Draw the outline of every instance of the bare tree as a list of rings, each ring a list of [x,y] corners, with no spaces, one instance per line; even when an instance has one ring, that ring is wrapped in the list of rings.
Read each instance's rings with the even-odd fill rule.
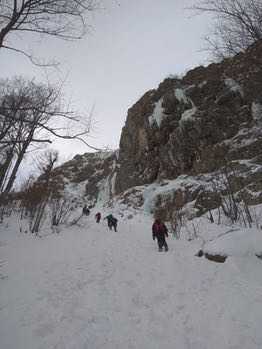
[[[61,224],[62,223],[64,223],[69,216],[71,212],[72,207],[72,203],[67,199],[64,197],[56,195],[51,195],[50,203],[51,217],[51,225],[53,226],[57,226]]]
[[[75,139],[80,141],[92,148],[96,149],[87,143],[87,138],[90,131],[91,117],[85,118],[64,106],[62,100],[61,89],[50,85],[38,84],[33,81],[28,81],[21,78],[16,78],[11,80],[5,80],[3,84],[4,89],[0,91],[0,106],[2,101],[0,120],[4,125],[8,125],[8,132],[0,132],[0,143],[1,153],[5,155],[0,162],[0,186],[4,192],[9,192],[14,183],[18,169],[25,155],[34,144],[52,143],[54,137],[70,140]],[[3,190],[3,184],[7,176],[8,169],[11,169],[5,188]],[[12,162],[13,166],[9,166]]]
[[[261,0],[201,0],[190,9],[192,9],[200,13],[210,13],[214,18],[214,26],[210,36],[206,37],[208,44],[208,49],[210,50],[214,57],[219,59],[235,55],[235,54],[244,50],[254,42],[262,38],[262,4]]]
[[[212,185],[213,193],[220,199],[215,201],[214,206],[217,205],[218,215],[218,219],[217,224],[221,224],[221,213],[230,220],[232,224],[238,223],[247,226],[251,227],[254,219],[250,210],[250,205],[248,204],[247,193],[244,180],[241,177],[234,166],[233,162],[227,161],[225,165],[221,168],[212,181]],[[211,210],[210,212],[211,216],[212,214]],[[212,219],[214,223],[213,215]]]
[[[88,13],[94,11],[97,7],[96,0],[0,0],[0,49],[3,48],[15,51],[24,54],[33,61],[33,58],[26,50],[11,46],[8,39],[15,33],[25,34],[29,33],[69,40],[81,39],[86,32],[87,26],[86,20]]]
[[[58,159],[58,153],[55,151],[48,151],[42,155],[38,162],[38,167],[41,172],[41,176],[37,179],[39,180],[33,184],[32,190],[33,194],[32,196],[35,203],[31,224],[31,233],[38,233],[39,231],[40,225],[43,218],[46,207],[50,196],[52,191],[52,188],[50,184],[51,176],[54,166]]]

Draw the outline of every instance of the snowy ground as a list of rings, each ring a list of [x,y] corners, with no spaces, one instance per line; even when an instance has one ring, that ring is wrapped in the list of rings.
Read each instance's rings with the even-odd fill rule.
[[[198,240],[191,241],[168,239],[170,251],[158,253],[156,244],[151,237],[151,219],[141,214],[132,220],[120,221],[118,232],[108,231],[105,223],[95,224],[91,216],[81,223],[82,227],[67,228],[60,233],[38,238],[17,231],[12,224],[8,227],[1,226],[0,237],[0,345],[1,349],[169,349],[262,349],[262,333],[261,329],[262,317],[262,261],[253,255],[230,256],[224,264],[218,264],[195,256],[202,242]]]

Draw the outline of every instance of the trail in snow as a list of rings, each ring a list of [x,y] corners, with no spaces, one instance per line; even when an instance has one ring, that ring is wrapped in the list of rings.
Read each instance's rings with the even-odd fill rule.
[[[229,259],[225,264],[216,264],[194,256],[198,248],[198,242],[177,241],[170,237],[168,241],[170,249],[168,253],[158,253],[156,243],[151,240],[151,221],[147,217],[139,216],[133,220],[120,222],[118,232],[109,231],[105,223],[96,224],[91,217],[86,218],[81,227],[73,226],[58,235],[52,235],[41,239],[7,230],[0,235],[0,328],[1,348],[6,349],[126,349],[175,349],[237,349],[242,348],[257,349],[262,347],[262,333],[260,328],[262,313],[261,297],[262,293],[261,284],[252,279],[251,275],[246,279],[247,273],[243,272],[241,262],[236,258]]]

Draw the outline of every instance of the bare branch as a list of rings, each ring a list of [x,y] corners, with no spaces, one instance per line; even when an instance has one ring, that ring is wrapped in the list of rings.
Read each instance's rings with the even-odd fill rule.
[[[197,2],[197,4],[190,8],[197,13],[208,13],[213,16],[213,27],[210,35],[206,39],[208,46],[208,50],[210,50],[214,57],[218,59],[234,55],[237,53],[246,49],[255,41],[262,39],[262,2],[259,0],[203,0]]]
[[[31,33],[38,35],[50,36],[64,40],[79,40],[86,34],[88,26],[87,23],[87,18],[90,12],[98,9],[97,0],[25,0],[21,1],[13,0],[0,1],[0,49],[3,48],[22,54],[29,59],[34,64],[38,66],[49,66],[53,64],[40,64],[29,54],[23,49],[11,47],[7,42],[12,33],[19,32],[24,34]]]
[[[60,64],[58,62],[42,63],[41,63],[34,58],[31,54],[29,54],[22,50],[8,46],[4,45],[2,45],[2,48],[16,52],[23,55],[28,58],[33,65],[40,67],[56,67]]]

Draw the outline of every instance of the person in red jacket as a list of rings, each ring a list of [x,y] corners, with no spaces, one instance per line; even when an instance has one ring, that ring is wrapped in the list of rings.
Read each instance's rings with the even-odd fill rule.
[[[162,250],[163,252],[163,246],[165,249],[165,251],[168,251],[168,246],[166,242],[165,238],[168,237],[168,232],[167,228],[163,222],[162,223],[160,219],[155,219],[155,220],[152,226],[152,237],[154,241],[156,237],[157,239],[160,253]]]
[[[96,222],[97,223],[99,223],[101,218],[101,213],[99,212],[97,212],[95,216]]]

